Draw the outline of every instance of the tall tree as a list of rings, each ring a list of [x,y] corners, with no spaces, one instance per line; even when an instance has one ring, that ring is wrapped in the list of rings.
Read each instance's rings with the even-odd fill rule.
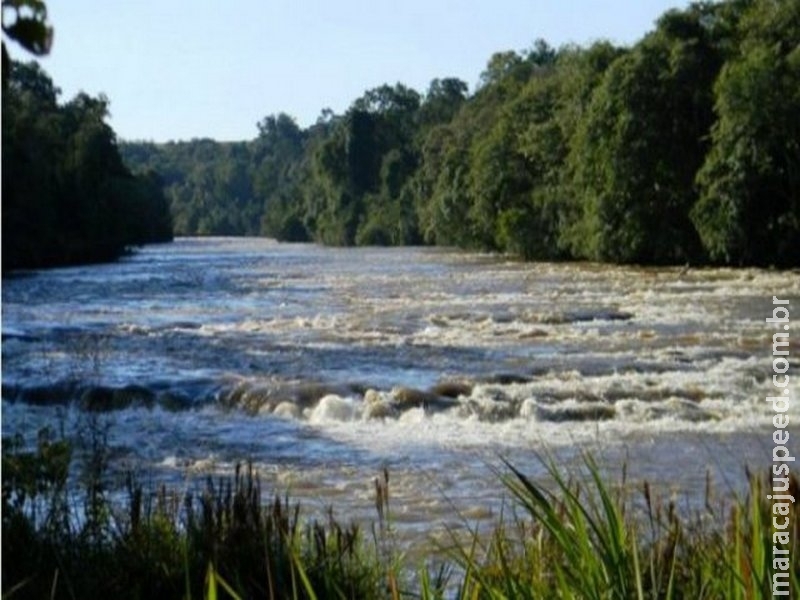
[[[698,178],[702,195],[691,216],[713,260],[731,264],[796,265],[800,242],[800,44],[800,4],[794,0],[754,0],[739,23],[738,30],[741,41],[723,70],[715,86],[715,108],[718,118],[712,133],[712,145]]]
[[[689,212],[696,199],[694,180],[707,149],[706,139],[713,120],[711,87],[720,67],[719,53],[704,21],[714,10],[713,5],[694,5],[685,11],[670,11],[659,20],[657,29],[611,66],[593,96],[592,101],[577,133],[571,156],[581,213],[571,236],[573,253],[587,258],[620,262],[671,263],[700,258],[700,241],[689,219]]]
[[[3,219],[2,224],[3,270],[105,260],[119,256],[131,245],[171,239],[171,222],[160,186],[154,185],[153,177],[135,178],[124,166],[118,151],[115,134],[105,121],[108,103],[104,97],[93,98],[83,93],[64,105],[57,104],[58,90],[37,64],[11,63],[8,85],[3,95],[2,179]]]

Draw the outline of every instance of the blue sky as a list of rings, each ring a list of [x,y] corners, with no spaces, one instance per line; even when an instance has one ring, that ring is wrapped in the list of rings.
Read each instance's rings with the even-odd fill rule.
[[[257,132],[256,123],[266,115],[282,111],[296,117],[302,127],[313,123],[324,107],[341,113],[368,88],[399,81],[423,93],[432,78],[454,76],[465,80],[472,90],[489,58],[495,51],[528,49],[538,37],[556,46],[566,43],[586,44],[605,38],[619,44],[632,44],[653,27],[654,20],[668,8],[689,4],[675,0],[641,0],[593,2],[586,0],[461,0],[358,1],[289,0],[48,0],[49,16],[55,32],[52,54],[41,62],[63,92],[64,101],[82,90],[93,95],[104,93],[111,99],[111,123],[121,138],[162,141],[206,136],[221,140],[253,139]],[[25,58],[20,50],[12,49],[12,57]]]

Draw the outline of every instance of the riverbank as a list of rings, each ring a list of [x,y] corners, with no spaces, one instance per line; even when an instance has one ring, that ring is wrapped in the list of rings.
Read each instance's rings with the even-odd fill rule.
[[[767,598],[777,589],[800,593],[800,563],[797,559],[800,526],[796,504],[786,503],[790,525],[786,565],[773,562],[773,535],[766,484],[760,474],[751,474],[746,495],[718,494],[708,481],[703,508],[686,511],[679,498],[659,499],[649,483],[605,476],[591,455],[584,454],[581,469],[567,469],[543,456],[546,477],[534,480],[508,462],[490,485],[513,499],[489,529],[467,528],[430,544],[428,553],[404,553],[395,536],[391,472],[385,471],[374,480],[375,517],[371,522],[351,522],[331,511],[326,519],[307,519],[302,508],[285,496],[265,492],[253,466],[238,466],[233,476],[153,489],[129,473],[125,494],[113,496],[104,485],[109,453],[100,428],[90,432],[81,455],[71,444],[42,429],[35,450],[24,450],[22,440],[3,440],[3,598],[157,598],[200,597],[283,598],[551,598]],[[797,473],[790,475],[787,494],[799,497]],[[773,588],[774,582],[785,582],[787,587]],[[468,516],[454,515],[469,525]]]

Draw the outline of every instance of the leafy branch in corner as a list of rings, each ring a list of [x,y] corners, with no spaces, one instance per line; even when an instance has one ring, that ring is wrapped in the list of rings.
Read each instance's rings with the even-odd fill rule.
[[[4,35],[18,43],[25,49],[36,56],[43,56],[49,53],[52,45],[53,35],[53,28],[47,23],[47,9],[45,3],[40,0],[2,0],[2,28]],[[2,70],[3,86],[6,83],[10,67],[10,59],[6,48],[5,41],[2,41]]]

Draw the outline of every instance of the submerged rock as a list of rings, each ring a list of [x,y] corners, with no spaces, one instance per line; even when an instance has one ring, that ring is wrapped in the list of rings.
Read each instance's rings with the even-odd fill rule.
[[[431,402],[438,398],[435,394],[411,388],[403,387],[396,387],[391,390],[391,395],[393,399],[397,404],[410,407],[416,407],[421,406],[428,402]]]
[[[434,393],[405,387],[395,387],[391,393],[395,405],[399,410],[404,411],[413,408],[423,408],[427,410],[440,411],[448,409],[458,405],[458,401],[451,398],[440,396]]]
[[[292,386],[292,389],[287,389],[287,395],[291,396],[298,405],[303,408],[308,408],[317,404],[320,400],[329,395],[341,394],[344,391],[339,387],[329,385],[314,383],[299,384],[301,385]]]
[[[3,383],[2,388],[2,398],[9,401],[19,401],[37,405],[66,404],[74,400],[78,392],[78,387],[74,382],[64,381],[49,385],[45,385],[29,387],[10,385]]]
[[[165,410],[172,412],[177,412],[183,410],[192,405],[192,398],[185,393],[175,390],[167,390],[157,395],[157,402],[159,406]]]
[[[566,406],[544,406],[538,405],[535,410],[535,415],[538,420],[552,422],[581,421],[597,421],[614,419],[617,413],[616,409],[613,405],[596,403],[582,403]]]
[[[135,385],[131,385],[120,388],[105,386],[97,386],[88,388],[81,394],[80,401],[81,408],[88,411],[101,412],[120,410],[134,406],[152,407],[155,400],[155,394],[150,390],[144,387]]]
[[[378,402],[365,403],[364,409],[362,415],[365,420],[395,418],[399,416],[398,411],[392,403],[385,401],[376,401]]]
[[[435,395],[450,398],[457,398],[461,396],[470,396],[474,386],[468,382],[446,381],[437,384],[431,388],[430,392]]]
[[[370,388],[365,392],[363,400],[368,405],[378,403],[385,401],[382,393],[374,389]]]
[[[389,394],[373,389],[369,389],[364,393],[362,418],[365,420],[395,418],[399,417],[401,413],[393,397]]]
[[[113,389],[106,387],[93,387],[86,390],[81,394],[80,401],[80,405],[82,409],[93,412],[104,412],[113,410]]]
[[[480,421],[499,422],[512,419],[518,417],[518,402],[504,398],[481,397],[476,399],[470,399],[466,407],[468,414],[476,415]]]
[[[669,400],[665,403],[668,413],[673,415],[678,418],[692,422],[702,422],[719,420],[719,415],[700,406],[697,402],[690,400],[676,397]]]
[[[152,407],[155,401],[155,393],[146,387],[137,385],[129,385],[114,391],[113,398],[115,404],[128,406],[132,405]]]
[[[498,373],[489,377],[485,383],[502,385],[521,384],[531,383],[532,378],[528,376],[514,373]]]
[[[225,408],[242,410],[252,414],[260,414],[273,412],[283,403],[289,403],[295,405],[301,413],[307,409],[313,409],[325,395],[346,394],[341,387],[312,383],[293,384],[282,382],[245,380],[237,383],[233,386],[225,389],[219,394],[217,400]]]
[[[220,405],[226,408],[236,408],[240,406],[242,398],[249,386],[243,382],[234,386],[234,387],[223,390],[219,393],[217,400]]]

